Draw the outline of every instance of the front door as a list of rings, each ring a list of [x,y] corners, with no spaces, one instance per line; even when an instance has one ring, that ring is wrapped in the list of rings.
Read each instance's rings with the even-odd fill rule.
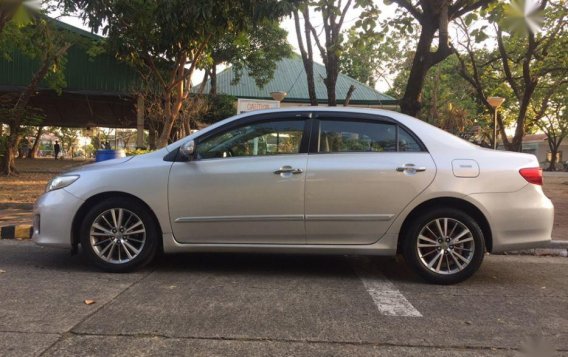
[[[239,125],[231,125],[201,139],[197,139],[196,158],[189,162],[177,162],[172,166],[169,182],[169,194],[170,217],[175,239],[183,243],[228,244],[305,244],[304,203],[305,174],[307,163],[307,138],[305,134],[306,119],[289,114],[290,117],[255,118]]]
[[[397,215],[421,192],[431,183],[435,175],[436,167],[430,155],[416,138],[396,122],[369,118],[347,117],[324,117],[319,120],[318,132],[313,134],[317,141],[311,147],[308,163],[306,181],[306,231],[308,244],[371,244],[380,239],[388,229]]]

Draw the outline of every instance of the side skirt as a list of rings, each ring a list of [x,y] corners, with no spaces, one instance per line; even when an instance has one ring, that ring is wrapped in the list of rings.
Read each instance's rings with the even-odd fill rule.
[[[266,244],[184,244],[177,242],[171,233],[163,234],[163,243],[164,253],[204,252],[235,253],[268,253],[301,254],[342,254],[391,256],[396,255],[398,234],[386,234],[378,241],[370,245],[288,245]]]

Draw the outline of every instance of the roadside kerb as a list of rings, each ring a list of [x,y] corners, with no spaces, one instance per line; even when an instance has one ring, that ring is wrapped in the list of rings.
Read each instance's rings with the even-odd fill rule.
[[[568,257],[568,241],[552,240],[547,247],[531,249],[510,252],[506,252],[502,254],[509,255],[524,255],[547,256],[553,256]]]
[[[32,225],[26,224],[21,225],[8,225],[0,227],[0,239],[20,239],[24,240],[26,239],[30,239],[33,233],[33,229]]]

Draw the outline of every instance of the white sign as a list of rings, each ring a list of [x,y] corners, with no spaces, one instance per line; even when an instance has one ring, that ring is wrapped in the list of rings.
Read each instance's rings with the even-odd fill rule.
[[[280,102],[273,100],[265,100],[243,99],[238,98],[237,107],[237,113],[239,114],[252,111],[258,110],[269,109],[273,109],[280,108]]]

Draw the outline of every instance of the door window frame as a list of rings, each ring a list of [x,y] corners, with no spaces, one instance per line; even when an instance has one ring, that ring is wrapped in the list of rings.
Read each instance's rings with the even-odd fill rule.
[[[311,137],[309,141],[309,154],[320,154],[324,155],[335,154],[371,154],[406,153],[417,153],[428,152],[427,148],[417,135],[407,127],[394,119],[380,115],[376,115],[360,113],[334,112],[322,112],[315,113],[311,129]],[[375,151],[371,152],[367,151],[352,151],[330,152],[319,152],[319,143],[321,131],[321,121],[333,121],[369,123],[388,124],[396,126],[396,151],[389,151],[385,152]],[[399,146],[399,129],[407,132],[416,142],[420,146],[420,151],[400,151]]]
[[[279,121],[292,121],[297,120],[299,121],[304,120],[304,126],[299,151],[298,153],[284,153],[276,155],[248,156],[239,156],[233,158],[246,158],[275,157],[285,155],[292,155],[307,154],[311,138],[311,132],[313,125],[313,120],[310,112],[278,112],[274,113],[262,114],[253,115],[235,120],[223,125],[195,138],[195,144],[197,149],[202,142],[216,135],[221,135],[226,132],[241,127],[253,124],[266,122]],[[196,162],[200,161],[209,160],[230,159],[230,157],[224,158],[197,158],[198,149],[195,152],[191,160]],[[179,148],[175,152],[176,158],[172,161],[190,161],[178,154]],[[171,155],[167,155],[163,158],[165,160]]]

